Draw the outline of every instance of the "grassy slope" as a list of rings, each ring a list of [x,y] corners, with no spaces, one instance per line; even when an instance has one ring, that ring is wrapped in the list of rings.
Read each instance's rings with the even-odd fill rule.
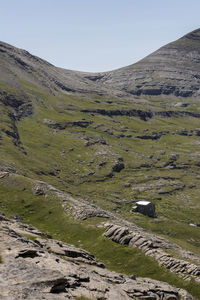
[[[200,291],[200,285],[194,282],[186,282],[164,268],[159,266],[153,259],[145,256],[142,252],[135,248],[131,248],[117,244],[107,239],[102,236],[103,230],[98,226],[104,219],[91,219],[87,221],[78,222],[64,213],[60,203],[55,197],[50,194],[46,197],[42,196],[33,196],[31,191],[32,185],[31,181],[19,175],[11,175],[0,181],[0,190],[1,208],[8,216],[19,215],[25,222],[30,223],[49,234],[55,239],[59,239],[85,249],[91,252],[96,256],[98,260],[104,262],[108,268],[117,272],[128,274],[128,275],[135,274],[136,276],[147,277],[167,282],[178,287],[185,288],[192,294],[198,298]]]
[[[12,166],[21,174],[34,179],[41,179],[61,189],[69,192],[77,198],[84,198],[118,214],[136,223],[153,232],[166,236],[186,248],[200,254],[199,250],[200,240],[198,227],[191,227],[188,223],[198,223],[200,210],[198,186],[199,176],[199,168],[196,164],[200,161],[199,150],[200,138],[195,136],[181,136],[174,133],[184,128],[189,129],[199,128],[199,120],[194,118],[155,118],[145,122],[137,118],[119,116],[111,118],[106,116],[82,113],[79,111],[85,108],[92,109],[99,108],[112,109],[147,108],[161,109],[159,102],[163,101],[168,105],[173,104],[173,100],[148,98],[145,106],[141,104],[134,105],[129,101],[113,99],[111,104],[109,99],[104,99],[98,96],[88,97],[51,96],[38,91],[36,87],[23,83],[25,91],[34,102],[34,113],[31,117],[22,119],[18,123],[18,128],[21,141],[27,155],[18,147],[14,146],[12,138],[1,132],[0,154],[0,164],[4,166],[8,165]],[[198,284],[192,283],[185,283],[174,275],[160,267],[152,260],[146,257],[138,250],[117,245],[101,237],[102,230],[96,227],[97,220],[91,220],[83,223],[77,222],[65,215],[57,201],[50,196],[46,199],[41,196],[35,197],[31,194],[28,181],[22,176],[23,180],[15,176],[8,179],[0,179],[1,185],[0,208],[9,215],[23,213],[25,221],[33,224],[46,231],[50,232],[53,236],[91,251],[111,269],[129,274],[134,273],[138,276],[147,276],[185,287],[196,296],[200,293]],[[133,202],[140,198],[151,199],[156,205],[158,220],[154,220],[138,214],[129,213]],[[61,123],[86,119],[93,122],[89,127],[85,128],[70,125],[64,130],[57,130],[50,128],[42,121],[46,118]],[[169,134],[163,136],[157,140],[142,140],[135,137],[146,133],[148,128],[148,134],[168,130]],[[108,177],[114,164],[119,156],[124,158],[125,169],[119,173],[115,173],[112,178]],[[2,106],[1,128],[9,128],[8,107]],[[176,163],[179,168],[165,167],[165,163],[169,161],[173,152],[179,155]],[[107,145],[93,142],[102,137]],[[199,110],[198,103],[193,101],[193,107],[195,111]],[[117,138],[118,134],[131,135],[133,136]],[[164,184],[159,188],[160,179],[164,180]],[[92,142],[91,146],[84,146],[87,141]],[[109,134],[107,128],[114,134]],[[183,164],[189,164],[182,169]],[[125,182],[130,185],[124,187]],[[113,250],[116,255],[113,259]]]

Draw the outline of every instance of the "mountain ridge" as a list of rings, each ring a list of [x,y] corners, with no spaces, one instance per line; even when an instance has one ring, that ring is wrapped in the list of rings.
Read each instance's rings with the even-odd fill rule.
[[[135,64],[108,72],[102,72],[94,73],[74,71],[56,67],[46,61],[34,56],[26,51],[1,42],[0,47],[1,54],[7,54],[10,58],[14,60],[17,65],[24,67],[29,74],[26,73],[27,79],[32,71],[40,76],[44,86],[52,92],[64,91],[65,92],[79,92],[97,93],[105,95],[121,96],[160,95],[172,95],[183,97],[200,97],[199,84],[200,76],[199,72],[200,50],[200,40],[199,36],[200,28],[185,35],[181,38],[160,48]],[[15,68],[16,74],[20,73]]]

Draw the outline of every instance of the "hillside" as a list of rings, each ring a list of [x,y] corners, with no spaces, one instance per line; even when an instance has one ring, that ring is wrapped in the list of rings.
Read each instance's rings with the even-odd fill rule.
[[[163,47],[136,64],[110,72],[94,74],[60,69],[25,51],[4,43],[0,42],[0,209],[6,216],[31,225],[58,240],[89,251],[110,270],[128,275],[134,274],[138,277],[145,277],[166,282],[179,288],[186,289],[196,299],[200,299],[200,250],[199,225],[200,205],[199,201],[200,155],[199,147],[200,143],[199,62],[200,43],[199,36],[199,29]],[[157,218],[152,218],[130,211],[136,202],[142,199],[155,203]],[[4,247],[1,241],[0,249],[4,262]],[[143,293],[137,297],[143,299]],[[161,294],[158,299],[163,299]]]

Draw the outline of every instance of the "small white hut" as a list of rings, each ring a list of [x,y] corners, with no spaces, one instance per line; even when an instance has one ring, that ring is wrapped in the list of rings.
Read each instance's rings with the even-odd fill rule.
[[[145,200],[141,200],[137,202],[136,203],[136,204],[132,209],[133,212],[138,212],[144,215],[146,215],[150,217],[156,218],[157,217],[155,211],[155,206],[152,202]]]

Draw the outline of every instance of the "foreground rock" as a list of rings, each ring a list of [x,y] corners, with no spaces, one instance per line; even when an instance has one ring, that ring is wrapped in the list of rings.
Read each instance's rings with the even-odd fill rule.
[[[145,278],[135,278],[135,276],[127,276],[106,270],[103,264],[97,262],[93,255],[83,250],[61,242],[46,238],[44,240],[44,235],[35,228],[16,221],[11,221],[0,214],[1,223],[0,228],[0,247],[3,259],[3,263],[0,266],[0,299],[8,300],[31,299],[76,299],[77,297],[84,296],[90,299],[127,299],[166,300],[178,300],[182,295],[182,299],[193,300],[192,296],[185,291],[171,286],[165,283]],[[35,240],[33,241],[24,236],[26,235],[34,235]],[[82,259],[84,264],[79,263]]]

